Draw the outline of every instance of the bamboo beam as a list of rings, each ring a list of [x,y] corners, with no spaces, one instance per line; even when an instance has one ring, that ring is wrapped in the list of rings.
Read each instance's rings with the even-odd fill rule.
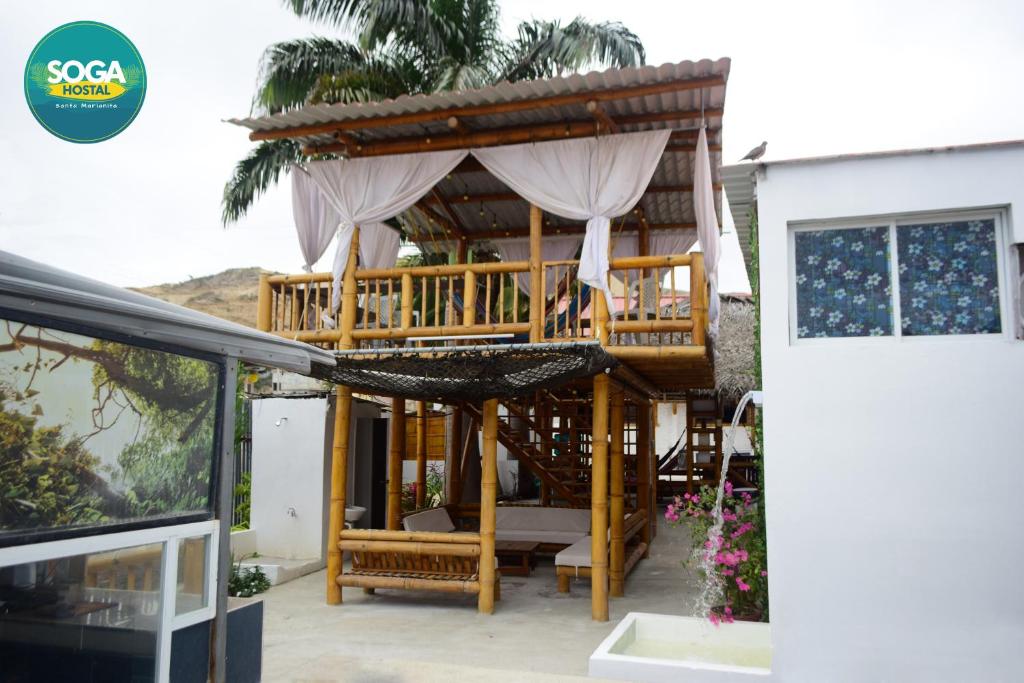
[[[383,339],[399,339],[411,337],[469,335],[517,334],[529,332],[529,323],[478,323],[471,326],[455,325],[402,328],[359,329],[353,331],[353,339],[358,340]],[[301,341],[306,341],[307,332],[281,334],[286,338]],[[373,355],[373,349],[367,349],[367,355]],[[322,333],[308,333],[314,337]]]
[[[459,276],[469,269],[478,275],[486,273],[498,273],[527,272],[529,268],[529,261],[514,261],[510,262],[492,262],[465,264],[451,264],[405,268],[360,269],[356,271],[356,279],[383,279],[402,276],[407,273],[415,277]],[[316,274],[310,274],[317,277],[324,275],[330,280],[331,273]]]
[[[480,557],[480,547],[476,544],[445,542],[404,541],[378,540],[342,539],[338,545],[343,550],[362,552],[386,552],[416,554],[433,554],[456,557]]]
[[[430,195],[427,199],[428,204],[433,199],[440,203],[442,207],[450,218],[456,231],[458,239],[460,240],[460,248],[464,248],[466,231],[460,220],[458,215],[446,198],[440,191],[436,185],[431,191]],[[467,260],[463,257],[458,260],[459,263],[463,263]]]
[[[401,502],[402,470],[404,457],[405,439],[405,400],[400,398],[393,398],[390,428],[390,444],[388,470],[388,492],[386,525],[388,530],[394,531],[401,528]]]
[[[447,532],[436,532],[368,529],[344,529],[341,535],[341,540],[388,541],[399,542],[476,544],[480,542],[479,534],[468,532],[451,533]]]
[[[449,463],[447,468],[448,490],[447,503],[459,504],[461,501],[462,479],[461,456],[460,450],[463,419],[463,410],[461,406],[455,406],[452,411],[450,431],[448,444],[448,459]]]
[[[398,589],[460,593],[476,593],[481,592],[479,582],[466,579],[440,579],[408,578],[389,576],[361,575],[350,574],[339,578],[339,582],[343,581],[345,586],[368,588]]]
[[[625,471],[624,462],[624,397],[621,390],[615,389],[611,393],[610,424],[610,541],[609,589],[611,597],[621,597],[624,593],[624,568],[625,556],[624,517],[625,513],[624,502]]]
[[[670,359],[677,360],[696,360],[706,358],[707,352],[704,345],[688,345],[684,346],[612,346],[604,348],[609,354],[621,360],[648,360],[657,359],[666,360]]]
[[[544,302],[542,293],[543,281],[542,248],[542,240],[541,236],[543,215],[541,209],[534,205],[530,205],[530,226],[529,230],[530,242],[530,253],[529,266],[531,295],[529,301],[530,343],[542,342],[543,332]]]
[[[273,295],[268,273],[260,273],[259,277],[258,292],[257,315],[257,329],[266,332],[270,331],[272,327],[272,303]]]
[[[526,201],[526,199],[514,192],[508,192],[504,191],[474,194],[462,194],[446,196],[435,190],[424,200],[428,204],[443,204],[454,205],[511,201]],[[644,194],[690,193],[694,190],[691,182],[683,184],[650,186],[644,190]],[[722,183],[714,183],[712,188],[719,191],[722,187]]]
[[[620,129],[618,125],[608,114],[597,100],[591,100],[586,103],[586,109],[605,131],[615,134],[619,133]]]
[[[641,531],[641,539],[643,543],[649,546],[651,539],[651,522],[652,516],[651,486],[652,476],[651,459],[651,404],[647,401],[641,401],[637,406],[636,460],[637,466],[637,507],[646,517],[644,525]],[[649,553],[646,548],[643,556],[647,557]]]
[[[446,238],[464,239],[464,231],[449,218],[439,213],[429,205],[429,198],[423,198],[414,205],[416,209],[422,211],[429,219],[438,223],[443,231]]]
[[[463,325],[468,328],[472,328],[476,323],[476,299],[477,293],[476,274],[471,270],[466,270],[464,277]]]
[[[358,286],[355,274],[359,249],[360,235],[360,227],[355,225],[349,251],[348,260],[344,273],[342,286],[340,327],[341,337],[339,345],[339,349],[351,349],[353,344],[352,331],[355,327],[358,305]]]
[[[591,480],[591,571],[592,617],[595,621],[609,621],[608,591],[608,439],[609,379],[605,373],[598,373],[593,380],[593,396]],[[599,302],[602,298],[599,293],[595,299]]]
[[[634,85],[580,93],[569,93],[511,101],[380,116],[375,116],[250,132],[249,138],[253,141],[305,137],[327,134],[337,131],[369,129],[446,120],[452,116],[463,118],[515,112],[583,103],[589,100],[600,102],[716,87],[725,85],[725,78],[721,76],[709,76]]]
[[[424,508],[426,499],[426,467],[427,463],[426,424],[426,401],[417,401],[416,428],[416,509]]]
[[[400,310],[401,309],[400,319],[401,327],[405,329],[411,328],[413,319],[412,310],[414,299],[413,277],[411,273],[407,272],[402,272],[401,277]]]
[[[494,609],[495,570],[495,528],[497,481],[497,432],[498,418],[497,414],[498,400],[490,399],[483,403],[483,450],[481,468],[480,538],[479,587],[478,609],[481,613],[492,614]]]
[[[360,145],[356,156],[365,157],[506,145],[595,136],[599,131],[600,125],[591,120],[581,121],[568,121],[497,128],[461,134],[421,135],[386,139]],[[302,154],[313,155],[328,153],[352,153],[345,145],[338,143],[323,143],[303,145]],[[692,150],[697,136],[691,131],[676,131],[670,134],[670,141],[687,143]]]
[[[493,230],[473,232],[467,235],[467,241],[474,242],[498,238],[517,237],[524,237],[529,235],[529,227],[517,227]],[[585,233],[585,225],[563,225],[548,226],[543,233],[547,235],[569,235]],[[696,230],[696,223],[690,222],[679,222],[677,223],[652,223],[648,225],[650,230]],[[630,234],[639,231],[639,223],[625,223],[620,231],[617,227],[616,233]]]

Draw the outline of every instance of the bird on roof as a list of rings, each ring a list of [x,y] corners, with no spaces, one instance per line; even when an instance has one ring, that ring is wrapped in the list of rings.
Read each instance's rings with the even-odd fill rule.
[[[763,156],[766,150],[767,142],[763,141],[760,145],[754,148],[747,153],[740,161],[748,160],[755,161]]]

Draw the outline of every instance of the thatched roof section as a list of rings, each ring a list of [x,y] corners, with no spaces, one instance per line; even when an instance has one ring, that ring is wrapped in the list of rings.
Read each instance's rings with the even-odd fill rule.
[[[746,392],[757,388],[758,383],[754,365],[756,309],[748,298],[734,297],[722,297],[719,327],[719,335],[714,347],[715,361],[716,388],[725,402],[737,401]]]

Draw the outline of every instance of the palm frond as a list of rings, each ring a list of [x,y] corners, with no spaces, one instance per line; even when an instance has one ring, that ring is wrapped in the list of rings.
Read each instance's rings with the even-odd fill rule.
[[[618,22],[606,22],[591,24],[580,16],[564,27],[559,22],[535,20],[521,23],[518,28],[518,38],[511,44],[503,77],[507,80],[516,80],[549,77],[598,65],[614,67],[634,66],[645,63],[645,52],[641,41],[635,34]]]
[[[222,222],[225,226],[240,219],[247,211],[258,197],[264,193],[271,185],[276,184],[282,172],[287,170],[292,164],[299,162],[302,158],[300,144],[294,141],[285,139],[262,142],[243,159],[236,164],[232,178],[226,183],[222,200]]]
[[[349,42],[321,37],[306,38],[273,44],[265,50],[260,66],[259,83],[254,105],[271,114],[305,104],[315,84],[323,76],[344,73],[364,68],[367,60],[359,49]]]
[[[342,28],[349,27],[366,3],[365,0],[284,0],[284,4],[294,12],[297,16]]]

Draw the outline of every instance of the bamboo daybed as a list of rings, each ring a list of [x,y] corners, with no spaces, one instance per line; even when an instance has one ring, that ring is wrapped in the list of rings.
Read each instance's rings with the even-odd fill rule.
[[[386,530],[347,529],[341,532],[340,550],[351,552],[351,569],[336,578],[339,587],[360,587],[371,594],[376,588],[432,591],[477,594],[481,593],[480,560],[481,556],[480,533],[415,532]],[[494,571],[494,600],[500,600],[500,574]]]

